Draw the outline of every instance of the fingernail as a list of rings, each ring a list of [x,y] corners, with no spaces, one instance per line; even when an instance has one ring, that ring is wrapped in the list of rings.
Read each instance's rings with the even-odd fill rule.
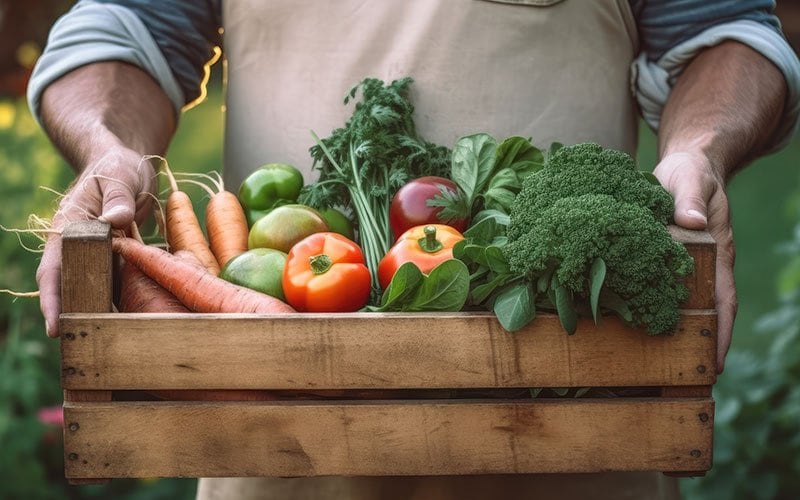
[[[117,216],[126,211],[124,207],[116,205],[107,210],[100,216],[97,218],[102,222],[109,222],[109,218],[113,218],[113,217]]]
[[[693,218],[700,219],[705,223],[707,223],[707,219],[706,216],[697,210],[693,209],[688,209],[686,212],[687,215]]]

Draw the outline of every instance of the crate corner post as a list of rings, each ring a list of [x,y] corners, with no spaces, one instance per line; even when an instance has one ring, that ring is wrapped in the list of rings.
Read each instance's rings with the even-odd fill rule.
[[[62,259],[61,284],[62,314],[77,313],[112,313],[112,272],[111,230],[108,224],[97,221],[82,221],[67,224],[62,235]],[[79,366],[72,366],[65,354],[79,347],[80,339],[88,333],[72,331],[67,320],[61,316],[61,379],[64,403],[64,444],[65,476],[71,485],[99,484],[108,483],[110,479],[99,477],[82,477],[74,471],[76,463],[87,463],[76,446],[75,434],[79,432],[81,407],[86,403],[111,401],[111,390],[73,390],[71,379],[86,376]]]

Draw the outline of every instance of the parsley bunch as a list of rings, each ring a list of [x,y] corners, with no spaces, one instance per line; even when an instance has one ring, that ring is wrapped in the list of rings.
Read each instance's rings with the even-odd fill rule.
[[[379,79],[367,78],[351,89],[343,101],[346,106],[361,90],[361,101],[356,103],[352,115],[343,128],[335,129],[328,138],[321,139],[312,132],[316,143],[310,150],[314,163],[314,169],[319,171],[319,182],[304,187],[298,202],[322,209],[335,206],[351,208],[356,217],[356,226],[367,265],[372,274],[374,288],[378,289],[377,272],[378,263],[394,241],[388,218],[391,199],[397,190],[412,179],[426,175],[447,176],[450,166],[450,150],[426,141],[418,136],[412,117],[414,108],[409,99],[409,89],[412,79],[407,77],[386,85]]]

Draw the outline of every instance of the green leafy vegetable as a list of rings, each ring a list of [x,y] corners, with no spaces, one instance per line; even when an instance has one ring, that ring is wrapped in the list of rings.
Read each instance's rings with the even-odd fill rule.
[[[399,267],[392,279],[383,296],[380,307],[368,306],[366,310],[381,312],[397,311],[408,312],[437,311],[460,311],[466,302],[469,291],[469,271],[464,263],[456,259],[450,259],[438,265],[426,277],[414,263],[408,262]]]
[[[498,295],[494,303],[494,312],[500,323],[507,331],[512,332],[519,330],[534,319],[536,311],[534,301],[534,295],[529,285],[522,283],[513,286],[505,290]]]
[[[597,325],[598,317],[600,292],[605,279],[606,271],[605,261],[601,257],[597,257],[593,263],[590,272],[590,304],[594,322]]]
[[[359,239],[364,252],[367,265],[373,275],[373,288],[377,289],[377,268],[380,260],[391,245],[393,238],[388,220],[389,206],[393,194],[411,179],[430,175],[447,177],[450,164],[450,153],[448,149],[428,142],[418,136],[412,117],[414,108],[409,99],[409,88],[413,79],[404,78],[385,85],[380,79],[367,78],[351,89],[344,101],[346,105],[361,91],[361,100],[355,105],[352,115],[343,128],[335,129],[329,137],[320,140],[312,131],[316,144],[309,149],[320,178],[318,182],[304,187],[298,202],[322,209],[335,206],[351,208],[356,217]]]
[[[542,168],[544,157],[543,153],[531,144],[530,140],[520,137],[511,137],[498,144],[494,138],[484,132],[463,137],[458,140],[453,150],[450,178],[458,185],[459,192],[456,197],[449,193],[444,193],[427,202],[429,206],[443,207],[439,215],[440,220],[474,218],[483,210],[490,210],[505,214],[509,212],[525,178]]]
[[[512,274],[522,276],[555,307],[565,329],[570,333],[575,330],[577,312],[591,314],[596,321],[601,310],[612,311],[633,325],[647,328],[651,334],[665,334],[673,331],[679,318],[678,308],[688,296],[683,280],[693,269],[693,262],[684,246],[673,240],[666,227],[674,209],[672,196],[662,187],[640,173],[630,155],[594,144],[559,147],[547,160],[544,168],[526,178],[512,208],[507,232],[508,242],[502,249]]]

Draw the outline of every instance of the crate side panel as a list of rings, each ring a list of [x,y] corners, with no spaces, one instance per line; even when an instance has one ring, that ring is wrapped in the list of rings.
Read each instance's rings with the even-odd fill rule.
[[[670,232],[675,240],[682,242],[694,260],[694,272],[686,278],[685,283],[689,291],[689,299],[681,306],[688,309],[715,309],[715,293],[716,245],[710,234],[705,231],[693,231],[673,225],[669,227]]]
[[[486,403],[478,401],[453,402],[335,403],[326,404],[272,403],[77,403],[66,406],[67,438],[67,478],[111,477],[197,477],[358,475],[418,475],[581,472],[644,470],[708,470],[711,463],[713,402],[709,399],[632,399],[611,401],[585,400]]]
[[[651,386],[712,385],[715,377],[716,317],[713,311],[686,311],[674,336],[653,337],[625,326],[614,318],[603,318],[600,328],[588,321],[581,321],[576,335],[565,335],[556,315],[541,315],[526,329],[511,335],[503,330],[491,314],[387,314],[301,315],[274,317],[215,315],[69,315],[62,321],[66,332],[82,332],[63,344],[64,386],[73,389],[283,389],[294,390],[343,389]]]

